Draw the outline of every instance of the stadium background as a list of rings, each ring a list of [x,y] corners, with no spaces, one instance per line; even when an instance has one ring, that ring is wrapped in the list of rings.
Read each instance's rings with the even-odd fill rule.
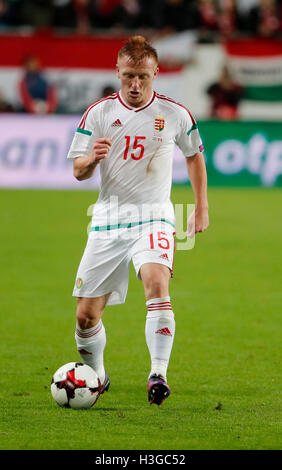
[[[46,448],[163,449],[279,448],[281,444],[279,404],[279,348],[281,297],[282,73],[282,27],[281,2],[252,0],[239,1],[131,0],[66,0],[40,1],[0,0],[0,119],[1,275],[2,355],[5,373],[2,407],[2,449]],[[187,106],[197,120],[204,143],[208,175],[211,222],[209,230],[196,241],[196,248],[186,256],[195,277],[185,283],[186,263],[176,252],[176,273],[173,293],[177,309],[182,311],[179,334],[172,359],[171,374],[176,393],[166,405],[167,415],[162,414],[161,426],[169,421],[174,438],[156,436],[150,440],[144,437],[148,416],[143,409],[146,405],[146,391],[136,388],[137,403],[130,395],[130,387],[112,391],[98,407],[96,415],[99,437],[82,439],[79,432],[83,425],[79,418],[56,408],[49,396],[48,381],[56,368],[74,358],[72,283],[85,241],[88,206],[94,203],[99,185],[99,171],[92,180],[78,183],[72,176],[72,166],[66,159],[66,154],[81,114],[89,104],[103,96],[105,87],[119,89],[115,71],[116,52],[130,34],[145,34],[157,48],[160,58],[160,74],[154,88]],[[116,384],[121,376],[124,385],[140,378],[139,365],[146,381],[146,369],[143,364],[146,351],[143,337],[135,343],[117,322],[119,312],[132,329],[139,328],[142,336],[145,313],[132,318],[132,308],[144,309],[140,287],[131,272],[131,286],[127,303],[110,311],[105,319],[109,332],[109,350],[107,357]],[[52,113],[31,112],[26,108],[20,88],[26,56],[34,56],[39,60],[46,80],[56,90],[57,102]],[[224,104],[216,115],[211,110],[210,86],[218,81],[226,64],[233,81],[242,90],[237,106]],[[192,203],[193,198],[182,153],[175,148],[173,202]],[[63,427],[71,420],[74,427],[73,439],[64,437]],[[135,442],[122,432],[124,428],[135,435]],[[186,387],[178,377],[187,375]],[[84,426],[91,426],[91,419],[86,416]],[[122,342],[128,343],[128,350],[123,350]],[[127,368],[133,374],[125,377]],[[105,421],[109,432],[104,432]]]

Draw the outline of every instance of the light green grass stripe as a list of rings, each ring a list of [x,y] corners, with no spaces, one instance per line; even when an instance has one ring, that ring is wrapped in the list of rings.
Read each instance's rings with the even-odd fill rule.
[[[91,136],[93,134],[91,133],[93,132],[89,131],[79,128],[77,128],[76,132],[87,135]]]
[[[91,227],[90,231],[97,231],[110,230],[124,228],[130,228],[148,223],[157,222],[164,222],[169,224],[174,227],[173,223],[165,219],[151,219],[147,221],[142,221],[127,223],[112,225],[99,226]]]

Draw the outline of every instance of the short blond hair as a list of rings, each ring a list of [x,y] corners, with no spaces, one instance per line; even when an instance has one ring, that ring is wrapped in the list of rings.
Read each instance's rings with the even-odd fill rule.
[[[154,58],[158,65],[158,55],[156,50],[146,39],[146,38],[140,35],[136,35],[128,39],[124,46],[119,50],[118,55],[118,59],[126,55],[134,64],[140,64],[145,58],[150,57]]]

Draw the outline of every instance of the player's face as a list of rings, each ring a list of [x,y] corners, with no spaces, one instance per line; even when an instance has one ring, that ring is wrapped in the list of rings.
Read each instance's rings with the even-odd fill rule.
[[[141,63],[137,65],[133,63],[125,55],[118,59],[117,70],[117,75],[121,82],[121,91],[123,99],[132,107],[141,107],[150,99],[152,92],[153,81],[156,77],[158,73],[158,67],[154,58],[150,57],[145,58]]]

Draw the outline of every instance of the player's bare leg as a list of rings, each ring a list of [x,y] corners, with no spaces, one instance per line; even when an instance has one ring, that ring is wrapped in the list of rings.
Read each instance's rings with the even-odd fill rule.
[[[77,347],[83,362],[93,368],[99,377],[101,384],[101,395],[106,390],[108,390],[110,383],[109,378],[104,368],[104,350],[106,343],[106,335],[104,326],[101,318],[108,298],[110,294],[95,298],[77,298],[77,307],[76,314],[77,322],[75,336]]]
[[[174,314],[171,308],[169,292],[169,282],[171,275],[169,268],[163,265],[154,263],[145,263],[140,270],[140,275],[143,283],[148,311],[146,319],[146,325],[145,332],[147,345],[151,356],[151,369],[148,381],[148,397],[150,404],[154,403],[160,406],[166,398],[171,394],[170,389],[167,383],[167,370],[174,338],[175,328]]]
[[[76,314],[77,322],[80,328],[85,329],[91,328],[95,326],[100,320],[102,316],[107,300],[111,293],[100,297],[92,298],[87,298],[77,297],[77,307]]]

